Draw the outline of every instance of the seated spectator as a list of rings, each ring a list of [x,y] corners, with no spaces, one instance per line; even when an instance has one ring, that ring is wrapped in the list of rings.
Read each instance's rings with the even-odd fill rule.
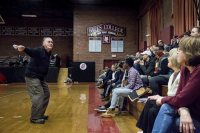
[[[60,67],[60,56],[57,54],[53,54],[52,56],[51,54],[50,65],[50,66],[55,67]]]
[[[190,31],[186,31],[183,35],[183,37],[187,37],[191,36],[191,31],[189,30]]]
[[[157,105],[162,105],[156,118],[153,128],[152,133],[169,133],[171,132],[176,133],[180,132],[189,133],[199,133],[200,131],[200,98],[199,100],[200,94],[199,88],[200,84],[200,51],[199,53],[200,45],[200,38],[198,37],[185,37],[187,38],[182,38],[179,43],[178,61],[181,65],[182,66],[181,71],[180,83],[175,96],[172,96],[162,97],[158,95],[148,97],[150,98],[148,99],[155,100]]]
[[[159,48],[159,50],[164,50],[164,46],[165,46],[164,42],[162,40],[158,40],[157,48],[158,46]]]
[[[156,62],[154,74],[154,76],[158,75],[162,75],[160,74],[164,75],[168,73],[169,69],[168,65],[167,67],[168,61],[167,59],[169,55],[167,51],[164,50],[163,52],[156,52],[156,60],[157,58]]]
[[[24,56],[23,59],[23,66],[26,66],[28,64],[29,60],[27,56]]]
[[[172,38],[170,43],[168,47],[167,46],[167,50],[170,50],[174,48],[178,48],[179,47],[178,43],[177,38],[173,37],[175,38]]]
[[[104,84],[109,80],[112,79],[112,71],[109,67],[107,70],[104,78],[101,79],[103,79],[101,84],[100,84],[96,87],[100,88],[103,88]]]
[[[191,31],[191,34],[189,35],[194,36],[200,36],[200,27],[193,27]]]
[[[132,58],[128,58],[125,60],[124,67],[127,70],[127,75],[126,73],[125,72],[123,80],[124,78],[125,80],[122,81],[123,86],[118,88],[115,88],[112,93],[111,105],[110,106],[105,113],[102,114],[102,117],[112,117],[116,115],[115,109],[118,101],[120,103],[121,98],[126,97],[132,92],[130,91],[136,90],[144,86],[143,85],[143,84],[139,74],[133,67],[133,60]],[[126,74],[127,76],[128,74],[127,80],[126,80]],[[127,81],[128,82],[123,82],[126,81]]]
[[[152,94],[155,95],[160,94],[158,95],[163,95],[161,93],[161,89],[162,85],[167,85],[169,78],[172,72],[171,70],[169,73],[170,74],[165,75],[161,75],[155,76],[149,79],[149,86],[152,90]]]
[[[164,52],[164,53],[160,58],[159,56],[159,60],[157,62],[157,66],[156,64],[154,75],[157,75],[155,76],[150,78],[149,81],[149,86],[152,90],[152,92],[154,95],[159,94],[161,95],[161,89],[160,89],[162,85],[167,85],[169,78],[172,73],[172,70],[167,66],[168,62],[167,58],[168,58],[169,55],[168,52]]]
[[[109,69],[107,66],[106,66],[102,72],[97,79],[96,87],[97,86],[98,86],[103,83],[103,78],[107,77],[106,76],[106,74]]]
[[[119,85],[121,85],[122,80],[124,73],[123,66],[123,62],[122,62],[118,64],[117,70],[114,71],[117,71],[113,73],[113,78],[107,82],[107,87],[105,89],[105,99],[101,99],[104,100],[108,100],[110,98],[110,94],[113,88],[119,87]]]
[[[23,56],[19,55],[18,56],[16,64],[20,65],[18,66],[23,66]]]
[[[149,77],[150,77],[154,76],[155,64],[155,58],[151,58],[151,52],[149,51],[143,51],[145,52],[141,53],[143,56],[143,60],[140,60],[139,65],[140,63],[140,67],[142,71],[142,73],[141,77],[144,84],[146,86],[148,85],[148,81]]]
[[[137,52],[135,57],[134,58],[133,57],[134,63],[133,67],[138,71],[140,75],[144,73],[142,71],[140,67],[140,66],[139,62],[140,64],[140,60],[143,60],[143,55],[140,54],[142,53]]]
[[[147,75],[152,76],[154,75],[155,61],[155,59],[151,58],[151,52],[149,51],[145,51],[141,53],[143,56],[142,60],[140,60],[139,64],[140,62],[140,67],[143,73],[143,75]]]
[[[116,75],[119,75],[119,77],[117,81],[113,81],[113,83],[108,86],[106,92],[106,94],[105,95],[110,97],[110,94],[112,90],[116,88],[121,86],[123,77],[124,75],[124,70],[123,66],[124,62],[120,62],[118,66],[118,69]],[[96,108],[95,110],[98,112],[105,112],[106,110],[110,105],[111,101],[110,100],[105,104]],[[119,107],[122,108],[124,107]]]
[[[103,90],[103,93],[101,94],[102,98],[101,96],[102,99],[106,98],[105,93],[106,95],[106,90],[109,84],[110,85],[112,82],[113,81],[114,81],[116,77],[118,81],[119,76],[117,75],[116,74],[116,64],[113,64],[111,67],[111,78],[103,82],[103,87],[102,85]]]
[[[160,106],[157,106],[155,101],[149,100],[146,103],[144,108],[142,112],[136,125],[137,125],[137,127],[143,130],[143,133],[151,133],[155,119],[160,108]],[[170,51],[170,55],[168,59],[168,67],[172,69],[173,71],[173,73],[170,77],[168,84],[168,96],[174,96],[178,87],[180,78],[180,65],[177,61],[177,52],[178,52],[176,48]]]
[[[152,45],[149,49],[151,52],[151,57],[155,57],[156,55],[156,51],[157,53],[159,51],[159,47],[156,45]]]

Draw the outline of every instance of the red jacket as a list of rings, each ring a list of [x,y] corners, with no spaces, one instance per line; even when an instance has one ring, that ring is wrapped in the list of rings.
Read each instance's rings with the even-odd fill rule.
[[[200,120],[200,65],[198,65],[193,71],[191,74],[188,69],[186,67],[182,67],[181,72],[180,82],[175,96],[169,96],[165,97],[162,99],[162,103],[167,103],[175,107],[175,108],[184,107],[188,107],[192,116],[193,117],[198,119],[196,120]]]

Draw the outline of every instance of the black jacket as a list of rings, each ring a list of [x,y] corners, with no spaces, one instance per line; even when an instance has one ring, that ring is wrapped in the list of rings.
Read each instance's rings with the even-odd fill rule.
[[[117,70],[115,74],[115,78],[112,82],[112,83],[116,83],[121,77],[120,77],[123,72],[119,69],[120,70]],[[122,75],[122,77],[123,77],[123,76]]]
[[[144,65],[140,65],[140,67],[144,75],[153,76],[154,76],[155,65],[155,61],[154,58],[150,58],[150,59],[147,63],[146,61]]]
[[[104,83],[111,79],[112,79],[112,70],[110,69],[106,72],[106,76],[107,77],[103,78],[103,81]]]
[[[49,51],[49,53],[42,47],[38,47],[40,48],[35,48],[33,49],[29,48],[25,48],[24,52],[30,56],[31,58],[29,64],[28,64],[25,72],[25,76],[35,78],[39,78],[40,80],[44,80],[44,77],[47,75],[50,61],[50,57],[51,53]]]
[[[122,83],[123,75],[124,77],[124,72],[120,70],[118,70],[118,79],[115,83],[115,85],[121,84]]]

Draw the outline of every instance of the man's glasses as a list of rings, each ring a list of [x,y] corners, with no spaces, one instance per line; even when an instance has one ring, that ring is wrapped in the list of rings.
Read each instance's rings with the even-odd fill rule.
[[[46,41],[49,43],[53,43],[53,41]]]

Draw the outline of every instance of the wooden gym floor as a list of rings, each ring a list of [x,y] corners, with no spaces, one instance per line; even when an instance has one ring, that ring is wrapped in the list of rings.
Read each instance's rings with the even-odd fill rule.
[[[32,124],[29,122],[30,110],[30,106],[31,106],[29,97],[27,93],[25,83],[17,84],[0,85],[0,133],[137,133],[138,130],[135,126],[136,121],[131,115],[123,116],[117,116],[114,118],[101,118],[99,114],[94,111],[94,108],[102,104],[99,98],[98,90],[95,87],[94,83],[81,83],[73,85],[67,85],[63,83],[53,84],[49,84],[51,95],[49,105],[45,114],[49,115],[49,119],[46,123],[42,125],[36,124]],[[82,99],[81,97],[86,97],[86,100]]]

